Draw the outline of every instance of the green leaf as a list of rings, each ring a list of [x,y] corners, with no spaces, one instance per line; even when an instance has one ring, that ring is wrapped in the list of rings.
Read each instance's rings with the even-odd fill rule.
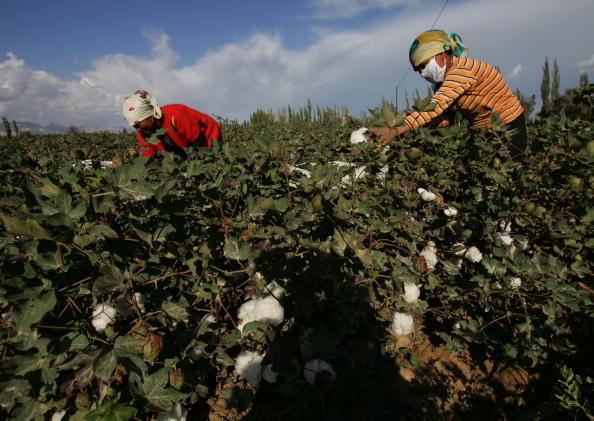
[[[125,288],[124,277],[120,270],[116,267],[111,265],[103,265],[100,269],[101,276],[96,279],[93,286],[93,291],[99,293],[102,291],[111,291],[115,292],[123,290]]]
[[[186,309],[174,303],[170,302],[164,302],[161,307],[164,312],[171,317],[176,320],[181,321],[188,321],[188,314]]]
[[[179,402],[190,394],[180,392],[172,388],[167,386],[169,375],[168,377],[169,368],[163,368],[150,375],[145,375],[141,378],[136,372],[132,372],[129,378],[135,392],[138,396],[143,397],[148,401],[148,407],[155,410],[164,411],[169,410],[174,402]]]
[[[94,365],[94,371],[96,376],[103,381],[107,382],[110,380],[114,370],[117,363],[117,357],[115,351],[111,350],[97,360]]]
[[[30,219],[20,219],[2,213],[1,217],[8,232],[18,235],[26,235],[36,239],[52,240],[53,239],[50,233],[43,228],[37,221]]]
[[[238,238],[230,237],[225,240],[224,247],[224,256],[230,259],[239,260],[245,260],[249,257],[250,245],[242,240],[238,240]]]
[[[88,413],[85,418],[88,421],[125,421],[129,420],[136,415],[137,411],[135,408],[130,406],[119,404],[109,399],[105,399],[99,407]]]

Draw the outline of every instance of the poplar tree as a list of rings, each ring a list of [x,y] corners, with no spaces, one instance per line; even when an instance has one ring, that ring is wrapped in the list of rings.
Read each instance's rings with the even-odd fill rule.
[[[560,91],[559,93],[560,83],[560,75],[557,61],[555,58],[553,68],[553,75],[551,93],[551,100],[553,101],[558,98],[560,97]]]
[[[589,84],[589,77],[587,72],[585,72],[580,74],[579,85],[582,88],[587,88]]]
[[[15,135],[16,136],[18,137],[19,135],[19,130],[17,125],[16,120],[13,120],[12,122]]]
[[[7,117],[3,117],[2,119],[5,131],[8,138],[12,137],[12,133],[9,121],[5,118]]]
[[[550,76],[549,71],[548,56],[545,60],[543,68],[543,74],[541,84],[541,90],[540,88],[541,93],[542,105],[544,109],[549,103],[550,89]]]

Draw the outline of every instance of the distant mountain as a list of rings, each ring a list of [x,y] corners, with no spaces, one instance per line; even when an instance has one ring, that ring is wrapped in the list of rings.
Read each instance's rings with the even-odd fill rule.
[[[18,121],[16,123],[20,133],[28,132],[32,134],[64,134],[69,132],[70,127],[74,127],[78,132],[85,133],[90,133],[103,131],[114,132],[119,132],[128,128],[124,127],[110,127],[106,128],[104,127],[82,126],[66,126],[55,123],[51,123],[44,126],[28,121]],[[5,135],[4,128],[1,124],[0,127],[0,135]],[[11,129],[13,128],[11,121]]]

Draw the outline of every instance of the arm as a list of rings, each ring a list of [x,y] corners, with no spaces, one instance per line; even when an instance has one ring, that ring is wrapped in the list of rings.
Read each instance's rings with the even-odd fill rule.
[[[140,133],[138,133],[137,136],[139,146],[142,148],[142,156],[145,157],[151,157],[156,155],[157,153],[157,149],[156,145],[146,143]]]
[[[451,124],[450,118],[451,114],[451,107],[458,99],[463,94],[476,82],[475,77],[470,70],[457,68],[451,70],[450,74],[447,74],[443,84],[434,95],[431,101],[436,104],[434,111],[420,112],[414,111],[405,115],[405,122],[410,128],[414,130],[424,126],[435,127],[445,127]]]
[[[398,126],[393,128],[384,127],[374,128],[368,129],[369,132],[374,134],[378,137],[377,141],[383,145],[388,144],[391,140],[411,130],[411,128],[407,125]]]

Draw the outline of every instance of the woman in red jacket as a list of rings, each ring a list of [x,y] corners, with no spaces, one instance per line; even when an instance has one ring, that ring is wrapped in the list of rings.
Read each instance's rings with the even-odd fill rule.
[[[138,143],[143,149],[143,157],[151,157],[157,154],[158,149],[173,152],[183,157],[188,156],[183,149],[192,146],[211,147],[213,140],[221,141],[221,134],[219,126],[213,118],[192,108],[179,104],[173,104],[160,107],[154,97],[145,91],[139,90],[129,97],[125,98],[122,109],[124,118],[129,124],[137,130]],[[166,129],[164,134],[157,135],[157,139],[149,139],[161,128]]]

